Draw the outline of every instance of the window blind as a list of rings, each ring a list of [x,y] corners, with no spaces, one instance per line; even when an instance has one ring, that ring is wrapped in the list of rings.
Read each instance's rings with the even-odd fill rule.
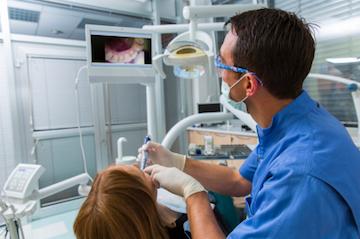
[[[315,31],[316,43],[316,53],[311,72],[334,75],[351,79],[356,81],[360,81],[360,63],[352,63],[336,64],[328,62],[326,58],[351,57],[356,57],[360,56],[360,0],[334,0],[330,1],[326,0],[300,0],[296,1],[290,0],[274,0],[274,6],[281,9],[294,12],[299,16],[304,18],[309,22],[317,24],[320,27]],[[336,117],[343,122],[352,125],[356,125],[357,120],[354,106],[351,94],[345,85],[339,83],[327,81],[323,79],[309,79],[305,79],[304,87],[310,94],[314,98]]]

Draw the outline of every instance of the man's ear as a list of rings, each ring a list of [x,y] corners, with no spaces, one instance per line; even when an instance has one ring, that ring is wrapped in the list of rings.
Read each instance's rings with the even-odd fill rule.
[[[257,90],[259,86],[259,82],[257,81],[256,76],[252,74],[248,74],[247,79],[248,77],[247,81],[247,85],[246,92],[248,97],[254,95]]]

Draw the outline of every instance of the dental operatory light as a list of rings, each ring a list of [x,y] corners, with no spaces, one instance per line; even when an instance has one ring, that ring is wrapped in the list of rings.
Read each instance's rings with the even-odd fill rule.
[[[170,51],[168,57],[164,58],[164,63],[168,65],[172,65],[176,67],[174,67],[174,73],[177,77],[185,79],[189,79],[200,78],[205,73],[205,69],[203,65],[207,63],[207,56],[205,52],[201,47],[200,44],[196,44],[195,42],[185,41],[183,42],[179,42],[169,47],[175,49],[169,49]]]
[[[195,79],[200,78],[203,74],[204,76],[205,71],[204,67],[200,65],[195,65],[197,66],[192,66],[184,67],[176,66],[173,71],[175,76],[176,76],[183,79]]]
[[[214,55],[212,51],[212,42],[211,38],[206,32],[197,31],[195,40],[190,40],[190,33],[186,32],[181,34],[172,40],[167,47],[164,54],[158,55],[153,58],[153,62],[155,70],[162,76],[166,77],[161,68],[162,60],[165,64],[170,66],[174,66],[174,74],[178,77],[184,79],[194,79],[199,78],[205,74],[208,67],[212,67],[212,64]]]
[[[342,58],[327,58],[326,61],[330,63],[337,64],[343,64],[352,63],[356,63],[360,62],[360,57],[346,57]]]

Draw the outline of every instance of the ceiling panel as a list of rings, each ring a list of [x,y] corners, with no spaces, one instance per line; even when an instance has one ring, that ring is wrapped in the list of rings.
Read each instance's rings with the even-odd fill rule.
[[[93,10],[82,9],[72,6],[60,5],[56,6],[56,4],[42,4],[39,2],[28,2],[9,0],[9,7],[16,9],[19,14],[18,15],[22,18],[16,19],[11,19],[10,22],[11,32],[19,34],[29,34],[49,37],[64,38],[83,40],[85,39],[84,29],[79,29],[83,26],[79,23],[85,23],[131,27],[141,27],[145,24],[152,24],[151,20],[147,18],[122,15],[110,12],[101,11],[97,12]],[[31,19],[23,17],[22,11],[24,13],[39,12],[38,23],[31,22]],[[168,0],[162,0],[163,2]]]
[[[30,22],[15,20],[10,20],[10,25],[11,33],[21,34],[34,35],[35,35],[38,24],[39,23]]]
[[[78,29],[78,28],[74,30],[69,37],[70,39],[81,40],[85,40],[85,29]]]
[[[8,6],[13,8],[17,8],[24,9],[28,10],[41,12],[43,8],[42,5],[30,3],[28,2],[20,1],[8,0]]]
[[[101,0],[47,0],[55,3],[67,4],[81,7],[84,6],[89,8],[94,9],[105,11],[111,11],[129,14],[131,15],[150,16],[151,12],[151,1],[146,1],[145,3],[134,0],[105,0],[107,1]]]
[[[54,14],[56,13],[43,12],[40,17],[39,26],[37,33],[38,35],[52,37],[68,38],[78,25],[83,17],[77,16],[67,15],[63,15],[58,13]],[[55,31],[60,31],[63,33],[57,34],[55,33]]]
[[[79,11],[79,9],[71,9],[71,7],[61,7],[47,6],[43,6],[42,14],[43,13],[45,13],[57,15],[71,16],[80,17],[85,14],[83,13],[85,12]]]

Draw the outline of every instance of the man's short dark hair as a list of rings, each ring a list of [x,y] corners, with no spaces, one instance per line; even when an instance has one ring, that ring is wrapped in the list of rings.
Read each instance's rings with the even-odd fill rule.
[[[245,12],[234,16],[229,20],[232,32],[238,36],[237,41],[232,53],[235,66],[246,68],[255,73],[263,82],[265,87],[271,94],[280,99],[295,98],[301,93],[303,82],[310,70],[314,56],[315,50],[315,42],[312,33],[312,25],[297,17],[294,13],[290,13],[279,9],[260,9]]]

